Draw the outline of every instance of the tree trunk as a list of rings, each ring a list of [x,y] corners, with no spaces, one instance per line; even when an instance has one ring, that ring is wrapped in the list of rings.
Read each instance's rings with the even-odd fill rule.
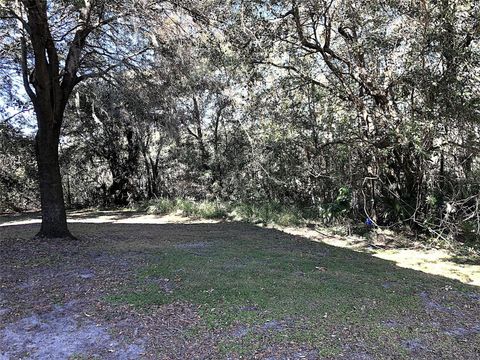
[[[57,126],[51,126],[51,123],[42,118],[41,114],[37,113],[37,117],[39,128],[36,137],[36,154],[38,167],[42,215],[42,222],[40,231],[36,236],[44,238],[73,238],[68,229],[67,225],[62,184],[58,152],[59,136],[60,132]]]
[[[21,14],[25,12],[27,20],[20,19],[20,33],[21,65],[23,85],[34,106],[37,119],[38,129],[36,140],[36,154],[38,167],[42,212],[42,224],[38,237],[55,238],[73,238],[67,228],[66,215],[58,155],[58,150],[60,134],[65,108],[73,89],[83,78],[77,75],[88,36],[94,29],[91,13],[93,6],[91,1],[85,1],[84,7],[79,7],[79,19],[66,53],[60,57],[56,45],[57,41],[51,33],[50,21],[53,17],[49,14],[50,2],[45,1],[24,0],[16,2]],[[33,58],[34,69],[29,69],[30,58]]]

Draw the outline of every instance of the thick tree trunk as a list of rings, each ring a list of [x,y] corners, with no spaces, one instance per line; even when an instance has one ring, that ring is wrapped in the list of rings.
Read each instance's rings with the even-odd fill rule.
[[[49,22],[52,17],[48,10],[50,6],[48,1],[28,0],[17,2],[21,15],[25,12],[27,19],[21,21],[20,35],[22,79],[26,92],[32,101],[37,118],[38,130],[36,138],[36,150],[39,178],[42,212],[42,225],[38,236],[50,238],[72,238],[67,227],[66,216],[58,155],[59,137],[66,105],[73,89],[82,79],[77,74],[80,64],[87,37],[94,30],[91,14],[93,6],[93,1],[86,1],[83,7],[79,7],[79,21],[66,53],[59,57],[56,45],[56,40],[52,34]],[[29,68],[30,57],[33,57],[34,69]]]
[[[36,137],[36,153],[38,168],[41,200],[42,216],[42,222],[40,231],[36,236],[46,238],[73,238],[69,231],[67,226],[66,215],[62,185],[58,152],[59,136],[59,131],[49,125],[45,126],[40,125],[45,123],[40,114],[37,114],[39,126],[39,130]]]

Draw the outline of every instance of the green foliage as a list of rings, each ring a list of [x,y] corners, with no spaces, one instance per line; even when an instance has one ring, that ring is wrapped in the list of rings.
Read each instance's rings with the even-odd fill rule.
[[[347,187],[342,187],[338,189],[338,194],[333,202],[321,205],[319,211],[320,217],[324,223],[328,224],[340,219],[346,216],[351,209],[351,190]]]
[[[107,80],[93,79],[75,87],[75,99],[65,113],[64,132],[68,137],[61,147],[62,176],[68,182],[67,203],[82,206],[120,206],[146,200],[145,210],[159,214],[178,213],[186,216],[220,219],[230,217],[254,223],[296,225],[311,217],[331,226],[344,221],[363,222],[368,212],[378,224],[453,238],[479,239],[480,231],[463,230],[472,219],[478,219],[480,160],[478,137],[480,122],[479,84],[480,48],[474,35],[480,8],[471,0],[457,6],[454,2],[441,2],[434,6],[422,6],[414,2],[337,1],[327,6],[325,2],[305,1],[291,12],[292,2],[281,0],[273,6],[257,6],[255,1],[243,8],[240,27],[237,5],[227,2],[196,2],[193,13],[201,17],[203,11],[225,25],[212,37],[207,27],[188,24],[190,31],[164,31],[170,15],[181,20],[178,27],[186,25],[190,5],[163,12],[146,6],[131,12],[134,2],[101,1],[92,3],[90,19],[109,14],[113,22],[106,22],[87,37],[78,74],[80,80],[99,69],[110,69]],[[12,81],[18,74],[20,22],[10,17],[0,21],[3,37],[0,52],[0,86],[3,91],[0,112],[7,117],[17,105]],[[47,19],[66,19],[50,29],[59,55],[67,55],[72,26],[78,19],[77,8],[85,4],[80,0],[49,2]],[[24,194],[36,178],[33,173],[8,172],[17,154],[9,148],[6,161],[0,163],[0,199],[12,209]],[[253,29],[254,41],[245,46],[245,28]],[[145,24],[134,28],[136,41],[131,42],[131,24]],[[90,47],[98,50],[92,59],[84,54]],[[31,42],[27,41],[27,59],[33,59]],[[219,199],[215,201],[194,202],[187,199]],[[32,61],[28,60],[28,74],[33,74]],[[322,39],[331,39],[326,52]],[[151,45],[161,47],[161,51],[151,51]],[[324,21],[304,21],[321,17]],[[114,43],[117,51],[108,53]],[[14,1],[2,2],[13,7]]]
[[[273,224],[277,224],[281,226],[298,225],[302,224],[305,221],[301,210],[292,206],[286,206],[276,202],[267,202],[269,201],[257,204],[245,203],[241,203],[234,206],[234,216],[241,220],[254,223]]]
[[[191,217],[195,217],[209,219],[222,219],[227,217],[228,213],[228,207],[224,204],[219,202],[213,201],[214,202],[205,201],[198,203],[192,201],[186,200],[177,200],[177,209],[181,211],[183,215]]]
[[[480,225],[477,221],[473,220],[468,220],[470,221],[464,221],[461,223],[460,230],[459,239],[464,243],[468,245],[475,245],[480,248],[480,235],[478,231]]]
[[[213,201],[207,201],[197,202],[185,199],[157,199],[142,203],[136,206],[136,210],[145,211],[151,214],[163,215],[176,213],[183,216],[195,218],[218,219],[226,218],[228,215],[228,206],[222,203]]]
[[[438,205],[439,201],[439,199],[433,194],[429,194],[426,199],[427,206],[428,205],[432,207],[436,207]]]
[[[34,146],[34,142],[32,138],[23,134],[7,123],[0,122],[0,212],[5,211],[22,211],[38,205],[37,186],[36,180],[37,172],[35,165]]]
[[[139,210],[145,211],[151,214],[163,215],[171,213],[175,208],[175,203],[172,201],[168,199],[155,199],[144,203],[140,203],[137,207],[138,211]]]
[[[282,226],[298,226],[305,222],[306,217],[311,219],[312,215],[296,207],[283,205],[277,202],[249,203],[236,203],[230,204],[226,202],[216,201],[196,201],[185,199],[157,199],[141,203],[135,206],[135,210],[145,211],[151,214],[165,215],[168,214],[176,214],[188,217],[210,219],[223,219],[228,218],[246,222],[268,224],[276,224]]]

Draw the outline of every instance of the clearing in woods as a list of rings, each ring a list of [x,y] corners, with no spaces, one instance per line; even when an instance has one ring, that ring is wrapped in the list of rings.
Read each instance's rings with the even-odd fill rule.
[[[480,355],[480,309],[479,266],[474,264],[456,264],[438,256],[428,264],[416,250],[380,252],[374,256],[366,252],[327,244],[321,236],[312,241],[309,231],[295,230],[291,233],[234,222],[194,222],[173,217],[144,216],[126,212],[71,213],[71,229],[79,241],[36,241],[31,239],[38,229],[36,215],[0,217],[0,359],[180,359],[197,358],[234,359],[243,358],[278,359],[478,359]],[[429,268],[435,273],[447,276],[428,274]],[[401,266],[414,267],[423,271],[409,269]]]

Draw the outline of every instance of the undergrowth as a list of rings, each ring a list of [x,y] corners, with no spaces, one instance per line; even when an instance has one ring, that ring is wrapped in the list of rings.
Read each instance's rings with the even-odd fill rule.
[[[379,231],[393,231],[397,237],[404,237],[414,240],[420,240],[430,247],[447,249],[458,255],[460,261],[466,261],[474,258],[476,263],[480,262],[480,243],[477,238],[466,241],[458,241],[454,238],[448,237],[441,238],[421,233],[413,233],[407,226],[396,228],[367,226],[360,221],[355,222],[349,217],[346,208],[347,195],[340,193],[339,197],[332,203],[317,207],[302,207],[284,204],[274,201],[269,201],[254,203],[240,202],[210,201],[206,200],[200,201],[179,198],[175,199],[161,198],[147,201],[133,205],[133,210],[159,215],[175,214],[195,219],[219,219],[239,221],[257,224],[269,225],[290,226],[305,226],[313,223],[329,229],[332,234],[341,236],[354,235],[368,238],[374,235]]]
[[[171,214],[178,214],[184,216],[193,218],[216,219],[227,219],[254,223],[271,224],[275,224],[283,226],[299,226],[316,217],[315,212],[310,209],[305,210],[294,206],[284,205],[278,202],[250,203],[240,202],[231,204],[219,201],[196,201],[184,199],[155,199],[134,206],[135,210],[144,211],[150,214],[164,215]]]

